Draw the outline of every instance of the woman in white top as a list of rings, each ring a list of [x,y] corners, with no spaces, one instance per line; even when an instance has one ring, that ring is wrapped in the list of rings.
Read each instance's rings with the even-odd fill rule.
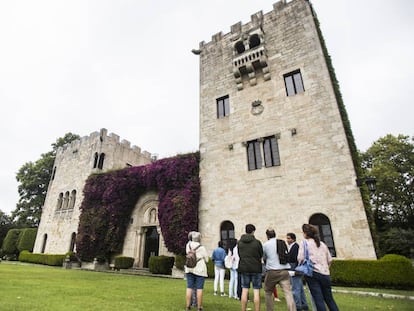
[[[200,245],[201,236],[200,232],[192,231],[190,239],[186,246],[186,253],[190,252],[190,247],[192,250],[196,249],[197,265],[193,268],[189,268],[185,266],[185,270],[187,283],[186,296],[186,310],[191,310],[191,299],[193,288],[197,288],[197,307],[199,311],[203,311],[202,304],[203,292],[205,276],[206,277],[208,276],[206,263],[208,262],[209,258],[208,254],[204,246]]]
[[[332,294],[330,274],[329,268],[332,261],[332,257],[326,244],[320,241],[318,230],[315,226],[308,224],[303,224],[302,229],[305,240],[299,245],[298,260],[299,264],[303,262],[305,257],[304,244],[306,243],[310,259],[313,264],[313,277],[305,276],[305,278],[318,311],[326,311],[325,302],[330,311],[338,311],[338,308]]]

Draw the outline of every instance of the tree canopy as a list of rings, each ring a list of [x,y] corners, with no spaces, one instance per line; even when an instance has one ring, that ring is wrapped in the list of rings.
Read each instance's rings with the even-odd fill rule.
[[[399,234],[399,241],[406,240],[411,242],[411,249],[414,249],[413,241],[408,238],[413,236],[414,224],[414,188],[413,184],[414,176],[414,149],[413,138],[403,135],[394,136],[389,134],[374,142],[372,146],[364,153],[361,153],[362,159],[362,168],[364,169],[366,176],[374,176],[376,179],[376,191],[371,194],[371,200],[374,219],[378,233],[380,250],[380,254],[392,253],[398,253],[406,256],[410,247],[406,245],[403,251],[403,245],[394,239],[393,243],[399,245],[397,252],[395,245],[391,247],[390,241],[390,237],[394,238]]]
[[[72,133],[67,133],[62,137],[57,139],[56,142],[51,144],[52,150],[41,155],[40,159],[34,162],[27,162],[21,167],[16,175],[16,178],[19,184],[18,186],[19,200],[11,216],[14,221],[16,226],[21,227],[37,227],[40,220],[42,208],[46,195],[52,171],[57,149],[62,146],[75,140],[80,138],[80,136]]]

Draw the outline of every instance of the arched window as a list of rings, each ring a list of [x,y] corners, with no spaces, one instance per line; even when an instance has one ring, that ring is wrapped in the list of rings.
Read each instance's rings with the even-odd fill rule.
[[[69,205],[69,209],[73,209],[75,205],[76,199],[76,190],[72,190],[70,197]]]
[[[95,151],[94,158],[93,168],[96,168],[98,163],[98,153],[96,152]]]
[[[74,252],[75,245],[76,239],[76,234],[74,231],[71,236],[71,240],[70,245],[69,252]]]
[[[238,41],[235,45],[235,49],[239,55],[240,54],[241,54],[245,52],[245,47],[243,42],[242,41]]]
[[[58,199],[57,201],[56,210],[58,210],[62,208],[63,197],[63,193],[59,193]]]
[[[66,209],[68,208],[69,200],[69,191],[66,191],[63,199],[62,209]]]
[[[260,45],[261,41],[260,43],[260,38],[258,34],[254,34],[250,36],[249,41],[249,48],[251,49],[256,47]]]
[[[106,154],[102,153],[99,155],[98,168],[98,169],[102,169],[103,168],[104,158],[105,160],[105,155]]]
[[[230,248],[231,249],[235,246],[236,242],[234,229],[234,225],[232,222],[228,221],[223,221],[220,227],[220,239],[223,243],[223,248],[227,250],[226,251]]]
[[[332,256],[332,257],[336,257],[336,253],[333,236],[329,219],[326,215],[319,213],[311,216],[309,222],[311,224],[318,227],[319,231],[320,238],[328,247]]]
[[[46,248],[47,240],[47,236],[48,238],[47,234],[44,234],[43,239],[42,247],[41,249],[41,253],[44,253]]]

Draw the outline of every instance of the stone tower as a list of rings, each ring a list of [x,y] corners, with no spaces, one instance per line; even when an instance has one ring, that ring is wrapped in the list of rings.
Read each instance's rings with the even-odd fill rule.
[[[211,42],[201,42],[197,50],[192,51],[200,57],[200,177],[202,190],[199,216],[203,242],[211,248],[221,239],[229,246],[243,233],[246,224],[253,223],[257,229],[255,236],[265,242],[265,229],[274,227],[279,238],[284,238],[287,232],[295,232],[301,241],[301,225],[309,222],[318,226],[322,238],[327,244],[334,257],[341,258],[376,258],[372,240],[359,188],[356,184],[356,175],[349,144],[329,71],[311,5],[307,0],[294,0],[289,2],[283,1],[274,4],[272,11],[265,14],[259,12],[251,16],[251,21],[245,24],[237,23],[231,27],[231,32],[226,34],[219,33],[213,36]]]
[[[151,154],[146,151],[142,152],[138,146],[130,146],[130,142],[125,140],[120,141],[120,137],[112,133],[107,135],[107,129],[101,129],[100,132],[95,132],[58,149],[57,152],[52,175],[42,212],[42,215],[33,252],[38,253],[52,253],[63,254],[69,251],[74,251],[76,235],[78,230],[80,212],[79,208],[83,199],[83,189],[86,180],[90,174],[108,171],[114,169],[119,169],[129,166],[145,165],[151,162]]]

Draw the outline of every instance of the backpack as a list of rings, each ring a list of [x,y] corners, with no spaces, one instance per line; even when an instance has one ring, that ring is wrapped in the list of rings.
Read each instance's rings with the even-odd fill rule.
[[[194,268],[197,264],[198,261],[196,255],[196,250],[202,245],[199,245],[195,248],[193,250],[189,244],[189,250],[187,254],[186,255],[185,262],[185,266],[188,268]]]
[[[230,269],[232,268],[233,262],[233,256],[232,256],[230,251],[229,251],[224,260],[224,262],[225,268]]]
[[[289,257],[287,248],[285,243],[283,240],[277,239],[277,250],[280,263],[281,264],[287,264],[288,262]]]

